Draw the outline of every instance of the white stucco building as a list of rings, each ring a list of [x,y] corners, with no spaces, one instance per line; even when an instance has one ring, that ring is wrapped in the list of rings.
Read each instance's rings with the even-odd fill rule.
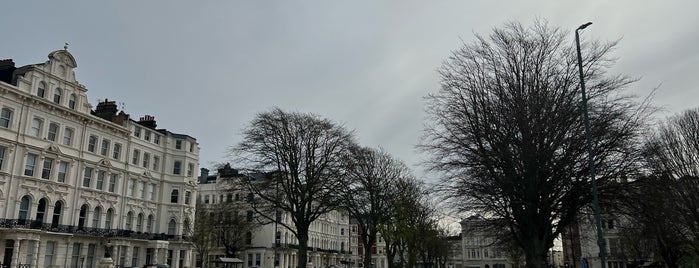
[[[460,222],[461,226],[460,244],[456,245],[461,249],[457,252],[453,252],[448,261],[447,266],[451,268],[511,268],[517,266],[517,261],[512,259],[508,252],[503,249],[496,232],[486,219],[479,216],[470,216]]]
[[[331,211],[317,219],[311,226],[309,231],[308,254],[308,268],[323,268],[332,266],[343,267],[351,258],[349,242],[350,235],[349,218],[346,212],[338,211]],[[298,263],[297,251],[298,241],[292,232],[280,224],[269,223],[261,226],[252,233],[246,249],[238,253],[238,258],[243,261],[242,268],[262,267],[267,268],[290,268],[297,267]],[[220,176],[224,174],[229,174],[235,176],[246,176],[227,165],[223,168],[218,170],[217,174],[209,175],[208,170],[202,168],[202,173],[199,179],[199,197],[206,204],[214,204],[222,202],[240,202],[245,203],[250,193],[243,190],[233,192],[225,190],[230,188],[227,181]],[[294,226],[290,216],[286,213],[280,212],[278,218],[288,226]],[[209,255],[222,256],[224,251],[220,249],[213,249]],[[251,207],[246,214],[253,213]],[[257,179],[265,179],[263,175]]]
[[[105,100],[99,103],[94,110],[88,99],[86,87],[77,81],[73,69],[78,67],[74,57],[65,49],[51,52],[46,62],[17,68],[11,60],[0,60],[0,262],[5,265],[29,264],[33,267],[97,267],[108,250],[115,265],[123,267],[142,267],[147,264],[168,264],[172,267],[192,267],[193,256],[192,245],[183,234],[193,221],[196,190],[195,171],[198,167],[198,142],[192,137],[156,128],[155,117],[145,116],[136,121],[123,111],[118,112],[116,102]]]

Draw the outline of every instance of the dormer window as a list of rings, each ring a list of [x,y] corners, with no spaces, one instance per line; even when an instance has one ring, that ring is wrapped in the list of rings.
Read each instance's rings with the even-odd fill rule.
[[[71,94],[69,98],[69,102],[68,105],[70,109],[75,109],[76,101],[76,96],[73,94]]]
[[[60,88],[56,88],[54,92],[53,102],[55,103],[59,103],[59,105],[61,100],[62,94],[62,90]]]
[[[45,95],[46,83],[42,81],[41,83],[40,81],[37,91],[37,96],[44,98]]]

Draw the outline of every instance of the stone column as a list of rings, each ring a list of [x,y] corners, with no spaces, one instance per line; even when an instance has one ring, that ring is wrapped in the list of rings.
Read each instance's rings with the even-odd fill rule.
[[[70,242],[68,241],[64,243],[61,243],[57,242],[55,246],[57,247],[57,251],[56,249],[55,254],[56,259],[54,262],[56,267],[68,267],[69,265],[68,261],[70,252]]]
[[[195,267],[195,265],[191,263],[191,255],[192,255],[190,250],[186,249],[185,248],[184,261],[183,260],[184,265],[185,266],[180,268],[184,268]]]
[[[40,243],[43,243],[39,240],[34,240],[33,242],[34,252],[34,256],[32,260],[31,261],[31,267],[39,267],[38,264],[38,262],[40,254],[40,249],[42,249],[45,247],[40,247]],[[43,265],[43,261],[42,259],[42,263]]]
[[[173,249],[172,263],[171,268],[180,268],[179,265],[179,249],[177,248],[175,249]]]
[[[7,240],[5,239],[0,239],[0,260],[4,260],[5,253],[6,243]]]
[[[46,245],[47,241],[45,240],[39,240],[39,250],[37,254],[37,262],[36,266],[33,265],[32,267],[45,267],[48,266],[44,263],[45,261],[43,256],[46,254]],[[55,253],[54,251],[54,256],[53,261],[55,261]],[[44,253],[42,254],[40,254],[43,249]],[[54,250],[55,252],[55,247],[56,245],[54,243]],[[49,264],[47,265],[51,265],[53,264]]]
[[[131,267],[131,263],[132,257],[133,247],[129,246],[125,246],[126,250],[125,255],[125,262],[120,264],[123,265],[125,267]]]
[[[160,248],[156,248],[155,251],[155,264],[163,264],[165,263],[164,259],[164,255],[163,253],[164,249]]]
[[[17,265],[19,264],[20,248],[21,242],[20,244],[20,239],[15,239],[14,242],[13,254],[12,259],[12,266]]]

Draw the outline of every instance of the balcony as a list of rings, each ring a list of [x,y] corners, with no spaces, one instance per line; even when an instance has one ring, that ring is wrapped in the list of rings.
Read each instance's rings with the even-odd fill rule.
[[[157,240],[180,241],[190,241],[190,236],[174,235],[170,235],[163,233],[149,233],[130,231],[132,230],[98,228],[70,225],[65,225],[49,223],[45,223],[41,221],[37,221],[18,219],[0,219],[0,229],[24,229],[37,230],[49,232],[60,233],[84,235],[101,237],[122,238],[129,238],[147,240]]]

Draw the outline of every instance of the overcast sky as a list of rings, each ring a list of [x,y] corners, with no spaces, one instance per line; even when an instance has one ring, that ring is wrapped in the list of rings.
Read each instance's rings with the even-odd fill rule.
[[[229,161],[224,152],[241,139],[241,130],[256,114],[276,106],[286,110],[316,113],[340,123],[354,131],[362,145],[382,148],[411,165],[419,177],[423,175],[418,163],[424,158],[415,151],[423,127],[425,95],[438,89],[437,69],[453,50],[474,39],[474,33],[488,35],[493,28],[514,20],[530,26],[536,18],[547,19],[551,25],[568,29],[573,43],[573,29],[589,20],[595,23],[583,32],[582,39],[622,40],[614,55],[620,59],[613,71],[641,78],[632,88],[632,92],[645,97],[653,87],[661,86],[652,103],[667,109],[663,116],[699,106],[699,17],[696,13],[699,7],[695,1],[325,1],[9,1],[2,4],[0,58],[13,58],[18,66],[44,62],[49,52],[63,48],[64,41],[70,43],[69,50],[77,60],[76,78],[88,88],[89,101],[95,106],[99,98],[125,102],[125,112],[136,119],[146,114],[155,115],[159,127],[196,137],[201,147],[201,167],[210,167],[215,163]]]

